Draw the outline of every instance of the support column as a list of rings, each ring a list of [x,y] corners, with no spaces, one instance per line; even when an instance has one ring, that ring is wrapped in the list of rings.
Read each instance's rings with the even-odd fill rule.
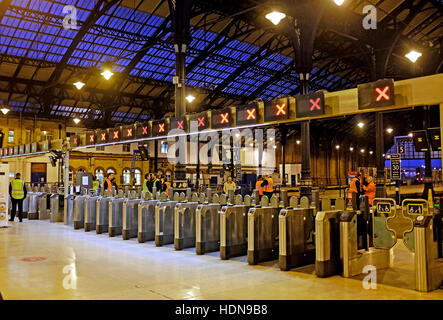
[[[286,126],[281,126],[280,129],[281,136],[282,156],[282,186],[286,187],[285,186],[287,185],[286,176],[286,168],[285,170],[286,161],[285,156],[286,158],[286,140],[287,130]]]
[[[154,140],[154,173],[157,174],[158,172],[158,140]]]
[[[386,197],[385,177],[384,172],[384,166],[385,166],[383,154],[384,152],[384,135],[383,120],[383,116],[382,112],[376,112],[376,160],[377,176],[375,180],[376,186],[376,198],[382,198]]]
[[[426,200],[428,199],[428,196],[429,190],[432,190],[432,195],[434,198],[434,191],[432,181],[432,173],[431,152],[430,141],[428,141],[428,149],[425,153],[425,167],[424,188],[422,198]],[[423,116],[424,114],[423,123],[423,129],[427,131],[430,125],[430,108],[429,106],[425,106]]]
[[[302,122],[301,127],[302,159],[300,189],[300,196],[307,196],[310,200],[311,196],[312,186],[310,162],[311,160],[310,135],[310,125],[309,121],[304,121],[306,122]],[[303,95],[308,94],[309,90],[308,82],[309,80],[309,73],[301,73],[300,76],[301,94]]]
[[[443,103],[441,103],[439,107],[440,119],[440,137],[443,137]],[[441,176],[440,179],[443,179],[443,152],[441,152],[442,166]]]

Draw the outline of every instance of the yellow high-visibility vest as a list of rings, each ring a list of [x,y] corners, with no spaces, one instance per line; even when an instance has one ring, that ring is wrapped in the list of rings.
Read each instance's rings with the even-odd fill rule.
[[[146,178],[143,183],[143,191],[145,192],[149,191],[147,185],[148,180]]]
[[[12,181],[12,189],[11,194],[12,198],[17,199],[23,199],[24,197],[24,190],[23,192],[24,183],[23,181],[19,179],[16,179]]]
[[[97,191],[98,190],[100,185],[99,182],[100,181],[93,181],[93,190]]]

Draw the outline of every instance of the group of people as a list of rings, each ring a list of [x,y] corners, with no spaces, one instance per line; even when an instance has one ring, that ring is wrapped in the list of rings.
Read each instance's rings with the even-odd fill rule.
[[[169,188],[171,187],[171,183],[168,180],[164,175],[159,175],[151,173],[149,173],[145,175],[145,179],[143,183],[143,191],[146,192],[148,191],[152,193],[154,187],[156,188],[157,192],[165,192],[168,196],[169,194]]]
[[[348,198],[352,198],[352,192],[355,192],[357,195],[357,206],[359,209],[360,203],[360,196],[365,195],[368,197],[369,203],[371,206],[376,192],[376,187],[372,176],[365,177],[364,171],[356,173],[358,174],[351,180],[349,188],[349,193]]]
[[[257,180],[255,190],[256,188],[259,192],[260,197],[264,195],[265,195],[270,199],[273,194],[273,180],[271,176],[270,175],[266,176],[259,175]]]

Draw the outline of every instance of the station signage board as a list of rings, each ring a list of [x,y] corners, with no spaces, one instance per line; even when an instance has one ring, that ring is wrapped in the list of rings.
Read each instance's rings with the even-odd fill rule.
[[[0,157],[2,157],[4,152],[2,147],[0,150]]]
[[[108,129],[108,142],[118,142],[122,140],[121,133],[121,128],[119,127],[115,128],[112,128]]]
[[[428,130],[430,138],[431,146],[433,151],[441,151],[441,137],[440,128],[429,128]]]
[[[14,155],[14,147],[9,147],[8,155],[9,154],[10,155]]]
[[[97,141],[97,137],[95,132],[93,131],[90,131],[86,132],[86,146],[95,145]]]
[[[397,148],[397,153],[400,154],[405,154],[406,152],[406,146],[404,145],[398,145]]]
[[[151,132],[150,128],[150,124],[149,122],[145,122],[137,125],[135,133],[135,137],[138,139],[142,138],[146,138],[150,137]]]
[[[377,202],[377,213],[379,214],[384,213],[390,215],[391,213],[391,203],[389,202]]]
[[[423,215],[424,211],[423,204],[421,203],[411,203],[407,204],[407,213],[411,215]]]
[[[171,117],[170,120],[170,129],[172,130],[176,129],[177,130],[182,130],[185,132],[189,132],[189,129],[187,124],[186,117],[181,117],[175,118],[177,117]]]
[[[31,153],[31,144],[26,144],[25,147],[25,154],[27,154]]]
[[[49,149],[49,141],[42,141],[41,144],[41,151],[48,151]]]
[[[257,124],[258,122],[258,107],[255,105],[248,105],[250,106],[245,106],[237,107],[236,110],[236,126],[240,126],[253,124]]]
[[[122,140],[131,140],[135,139],[135,125],[129,125],[127,126],[122,126],[121,128]]]
[[[390,158],[391,170],[391,180],[401,180],[401,155],[399,154],[391,154]]]
[[[287,98],[282,98],[280,99],[276,99],[265,103],[264,106],[264,121],[267,122],[283,120],[285,120],[289,119],[289,99]]]
[[[162,119],[164,120],[160,120],[154,121],[152,123],[152,136],[154,137],[163,136],[167,136],[169,131],[169,126],[167,121],[165,120],[167,119]]]
[[[386,107],[395,105],[394,84],[394,79],[383,79],[375,82],[364,84],[358,84],[358,104],[359,109],[368,109],[382,107]]]
[[[325,114],[325,99],[324,94],[321,90],[321,92],[317,92],[312,94],[299,96],[296,99],[296,118],[313,117],[323,115]]]
[[[24,148],[25,150],[24,146],[25,147],[24,145],[20,145],[19,148],[19,154],[24,154]]]
[[[97,140],[97,144],[101,144],[106,143],[108,142],[109,134],[108,135],[108,130],[104,129],[102,130],[97,130],[96,132]]]
[[[4,148],[3,151],[3,156],[8,156],[9,154],[8,150],[9,152],[8,148]]]
[[[429,150],[429,145],[427,137],[427,132],[424,130],[419,130],[417,131],[413,131],[413,140],[416,151],[417,152],[424,152]]]
[[[19,147],[18,146],[14,146],[14,154],[17,155],[19,154]]]
[[[193,128],[192,122],[195,122],[197,125],[197,131],[202,131],[210,128],[210,125],[208,117],[207,112],[203,112],[198,114],[193,114],[189,116],[190,125],[190,129],[194,129],[195,127],[195,123]]]
[[[38,148],[38,144],[39,143],[35,142],[31,144],[31,153],[34,153],[39,151]]]
[[[226,108],[224,109],[211,111],[211,119],[212,127],[213,129],[226,128],[233,127],[234,122],[232,117],[231,108]]]
[[[74,136],[70,136],[70,145],[73,147],[77,147],[81,145],[81,140],[79,135],[72,135]]]

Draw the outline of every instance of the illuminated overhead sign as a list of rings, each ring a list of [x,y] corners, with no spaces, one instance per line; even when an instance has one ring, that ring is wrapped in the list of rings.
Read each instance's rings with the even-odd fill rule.
[[[257,124],[258,122],[258,107],[256,106],[242,106],[236,108],[236,126],[240,126],[252,124]]]
[[[49,141],[44,141],[42,142],[41,143],[41,150],[39,151],[48,151],[49,149]]]
[[[215,110],[211,111],[211,119],[212,127],[213,129],[222,128],[232,127],[233,125],[233,121],[231,112],[231,108],[224,108],[226,109],[219,110]]]
[[[429,150],[429,145],[427,137],[427,132],[424,130],[420,130],[418,131],[413,131],[413,140],[416,151],[417,152],[424,152]]]
[[[130,140],[135,139],[135,125],[132,125],[128,126],[122,126],[121,129],[122,139],[125,140]]]
[[[189,132],[187,123],[186,118],[187,117],[178,117],[180,118],[171,117],[170,120],[170,129],[172,130],[176,129],[180,130],[184,130],[185,132]]]
[[[70,145],[73,147],[77,147],[81,145],[81,141],[80,136],[76,135],[71,135],[70,138]]]
[[[195,130],[195,125],[197,125],[197,127],[198,131],[202,131],[210,128],[210,124],[208,120],[207,112],[203,112],[198,114],[193,114],[189,116],[190,126],[190,128]],[[194,125],[191,124],[194,122]]]
[[[9,147],[8,155],[14,155],[14,148],[13,147]]]
[[[31,153],[34,153],[40,151],[38,150],[38,146],[37,142],[35,142],[31,144]]]
[[[14,146],[14,154],[17,155],[19,154],[19,147],[18,146]]]
[[[325,114],[325,105],[324,107],[325,100],[323,92],[317,92],[315,93],[296,97],[296,118],[311,117],[319,116]]]
[[[282,99],[278,99],[270,101],[265,103],[264,108],[264,122],[283,120],[289,119],[289,99],[287,98],[280,98]]]
[[[162,136],[167,136],[169,131],[169,129],[168,122],[165,120],[159,120],[157,121],[153,121],[152,124],[152,135],[153,137]]]
[[[119,128],[110,128],[112,129],[108,129],[108,141],[111,142],[118,142],[122,140],[121,135],[121,129]]]
[[[429,128],[428,130],[430,138],[432,150],[435,151],[440,151],[441,149],[441,135],[440,128]]]
[[[24,145],[20,145],[19,148],[19,154],[24,154],[25,153],[24,150],[24,148],[25,150]]]
[[[394,79],[384,79],[375,82],[364,84],[358,85],[358,93],[359,109],[366,109],[391,106],[395,105],[394,86]]]
[[[31,144],[26,144],[25,147],[25,153],[28,154],[31,152]]]
[[[89,131],[87,132],[86,133],[86,145],[94,145],[96,144],[97,136],[96,138],[96,133],[93,131]]]
[[[137,139],[150,137],[150,124],[149,122],[145,122],[137,125],[136,130],[136,137]]]
[[[3,150],[3,154],[4,156],[8,156],[8,148],[4,148]]]
[[[4,152],[3,153],[3,149],[0,149],[0,157],[2,157]]]
[[[96,134],[97,136],[97,142],[98,144],[107,143],[108,141],[108,130],[97,130]]]

